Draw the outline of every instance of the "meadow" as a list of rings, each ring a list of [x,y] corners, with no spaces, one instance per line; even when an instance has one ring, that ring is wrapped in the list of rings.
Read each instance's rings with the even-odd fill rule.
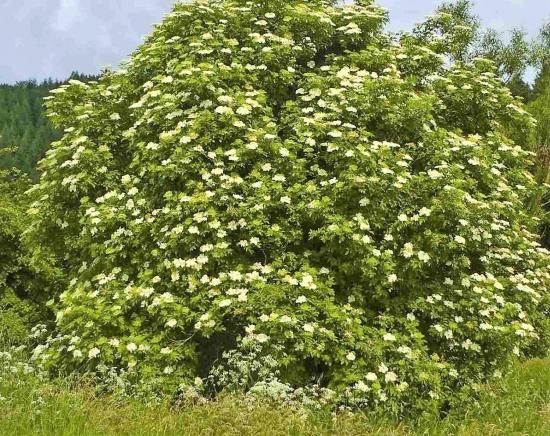
[[[98,393],[93,384],[81,379],[68,378],[55,381],[46,381],[33,374],[25,374],[25,365],[5,365],[0,380],[0,434],[14,436],[38,435],[43,436],[81,436],[220,435],[246,436],[321,435],[448,435],[467,436],[480,435],[489,436],[520,435],[541,436],[550,434],[550,359],[539,359],[516,365],[506,377],[493,383],[481,386],[477,400],[454,408],[447,416],[425,415],[413,420],[398,422],[363,413],[335,412],[329,410],[294,407],[251,396],[226,395],[209,402],[200,401],[181,403],[162,401],[156,404]]]

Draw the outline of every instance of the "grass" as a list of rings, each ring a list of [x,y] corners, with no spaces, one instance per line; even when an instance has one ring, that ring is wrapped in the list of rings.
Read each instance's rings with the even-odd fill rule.
[[[288,435],[459,435],[467,436],[520,435],[550,435],[550,359],[530,361],[516,367],[512,373],[496,384],[484,387],[479,402],[462,410],[456,410],[443,420],[428,416],[417,422],[398,423],[375,421],[360,413],[352,414],[342,413],[334,417],[329,411],[315,411],[297,410],[243,397],[226,397],[212,403],[195,405],[175,410],[167,404],[148,406],[136,400],[120,400],[107,396],[96,396],[92,388],[85,386],[76,387],[63,382],[52,383],[39,381],[31,376],[6,376],[0,380],[0,435],[88,436],[95,435],[107,436],[176,435],[263,435],[267,436]]]

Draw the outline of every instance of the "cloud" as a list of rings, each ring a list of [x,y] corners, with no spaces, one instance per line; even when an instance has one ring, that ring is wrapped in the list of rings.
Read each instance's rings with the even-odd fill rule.
[[[80,13],[79,6],[76,0],[60,0],[59,8],[57,9],[56,14],[54,20],[53,28],[57,31],[68,31],[77,19]]]
[[[142,35],[150,33],[153,23],[159,22],[164,14],[170,10],[174,0],[0,0],[0,83],[36,78],[40,80],[47,77],[64,78],[72,71],[77,70],[87,73],[97,73],[102,65],[118,65],[142,40]],[[477,0],[476,9],[484,23],[497,22],[505,23],[506,29],[517,26],[525,28],[535,35],[544,17],[550,16],[550,2],[546,0],[505,0]],[[389,7],[392,20],[392,30],[408,28],[431,12],[443,0],[377,0],[380,4]],[[522,1],[530,7],[512,6],[510,2]]]
[[[41,80],[48,77],[65,78],[73,71],[77,70],[86,73],[97,73],[103,65],[117,65],[142,41],[141,36],[150,32],[154,23],[159,21],[165,13],[169,11],[175,0],[0,0],[0,83],[10,83],[31,78]]]

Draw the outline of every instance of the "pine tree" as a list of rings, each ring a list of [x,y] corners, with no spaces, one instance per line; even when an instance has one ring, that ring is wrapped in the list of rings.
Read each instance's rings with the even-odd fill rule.
[[[43,156],[49,144],[60,137],[59,133],[50,123],[44,115],[43,100],[51,91],[65,83],[49,78],[40,83],[33,80],[19,82],[14,85],[0,85],[0,149],[11,149],[11,152],[0,155],[0,168],[9,168],[14,166],[31,176],[36,177],[36,164]],[[69,78],[84,81],[90,81],[96,77],[73,72]]]

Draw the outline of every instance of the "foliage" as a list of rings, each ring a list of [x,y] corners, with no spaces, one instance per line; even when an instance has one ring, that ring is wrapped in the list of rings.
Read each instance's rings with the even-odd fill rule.
[[[4,412],[0,417],[0,433],[12,435],[99,435],[134,436],[159,434],[168,435],[269,435],[393,435],[451,435],[466,436],[484,434],[490,435],[517,434],[543,435],[550,433],[550,360],[532,361],[522,366],[516,365],[511,375],[480,388],[478,402],[452,411],[448,416],[426,415],[419,419],[397,423],[381,416],[343,411],[336,413],[327,408],[314,409],[285,404],[254,396],[223,396],[215,401],[193,401],[177,404],[164,401],[158,404],[144,404],[141,400],[119,398],[112,395],[98,395],[86,380],[68,380],[44,381],[39,369],[18,362],[17,353],[0,353],[0,402]]]
[[[492,60],[496,63],[499,74],[507,84],[514,83],[523,82],[523,77],[527,69],[532,63],[533,49],[532,44],[528,40],[525,32],[517,29],[513,29],[508,43],[504,42],[499,34],[493,30],[489,30],[483,35],[478,54]]]
[[[547,68],[550,63],[550,20],[547,20],[543,25],[540,30],[538,37],[534,45],[534,60],[535,64],[538,68],[539,72],[539,78],[542,74],[544,77],[544,69]]]
[[[491,28],[481,32],[480,19],[473,13],[473,3],[469,0],[459,0],[442,3],[437,9],[436,13],[415,27],[413,34],[433,50],[448,57],[450,61],[469,62],[476,57],[483,57],[489,59],[495,63],[497,71],[514,95],[523,97],[526,102],[530,97],[530,87],[524,80],[524,76],[528,67],[536,65],[540,57],[545,51],[541,49],[541,45],[529,40],[524,31],[517,29],[512,29],[508,38]]]
[[[430,48],[436,52],[448,55],[452,61],[460,61],[465,62],[471,60],[472,56],[472,50],[479,38],[480,26],[480,22],[478,17],[474,15],[472,9],[473,5],[470,0],[458,0],[443,3],[437,8],[435,14],[427,18],[414,29],[414,34],[427,44],[430,44]]]
[[[535,174],[538,181],[543,184],[550,184],[550,67],[550,63],[548,66],[544,67],[539,74],[535,83],[534,91],[536,98],[528,105],[528,109],[537,120],[537,128],[534,143],[536,144],[535,150],[537,157],[536,173]],[[550,246],[549,218],[547,213],[545,221],[542,227],[542,235],[545,246]],[[548,195],[544,195],[540,192],[534,199],[534,203],[538,205],[543,205],[548,212]]]
[[[293,388],[318,385],[333,392],[337,401],[404,415],[445,405],[456,392],[502,372],[516,355],[530,355],[548,348],[548,252],[537,243],[537,220],[524,207],[539,188],[529,171],[531,155],[506,137],[507,130],[530,135],[534,121],[501,82],[492,63],[479,59],[446,67],[444,58],[412,34],[397,41],[382,32],[387,15],[368,0],[340,8],[323,1],[264,1],[226,0],[179,4],[119,72],[108,72],[97,82],[84,83],[74,80],[57,90],[48,102],[49,116],[64,135],[47,154],[41,167],[44,176],[32,192],[36,199],[29,209],[34,219],[25,239],[37,249],[34,258],[55,258],[69,279],[62,293],[55,295],[56,327],[35,351],[35,359],[52,371],[119,372],[136,387],[170,393],[200,377],[228,372],[233,378],[235,368],[221,356],[244,354],[255,344],[262,349],[257,359],[279,365],[270,380],[254,380],[240,389],[254,389],[257,383],[275,381]],[[227,387],[219,375],[217,389]]]
[[[547,169],[550,163],[548,153],[550,145],[550,69],[544,69],[536,80],[537,90],[537,98],[528,105],[529,110],[537,120],[536,138],[536,142],[541,149],[540,151],[541,155],[539,160],[541,161],[540,169]],[[540,180],[545,183],[550,182],[547,178],[544,177]]]
[[[46,284],[45,274],[39,274],[31,264],[26,248],[22,245],[20,237],[28,222],[25,212],[29,200],[24,196],[24,192],[30,185],[28,180],[17,171],[13,170],[0,170],[0,311],[2,315],[0,319],[0,343],[20,343],[26,341],[30,329],[34,324],[47,318],[44,310],[40,308],[39,304],[42,288]]]

